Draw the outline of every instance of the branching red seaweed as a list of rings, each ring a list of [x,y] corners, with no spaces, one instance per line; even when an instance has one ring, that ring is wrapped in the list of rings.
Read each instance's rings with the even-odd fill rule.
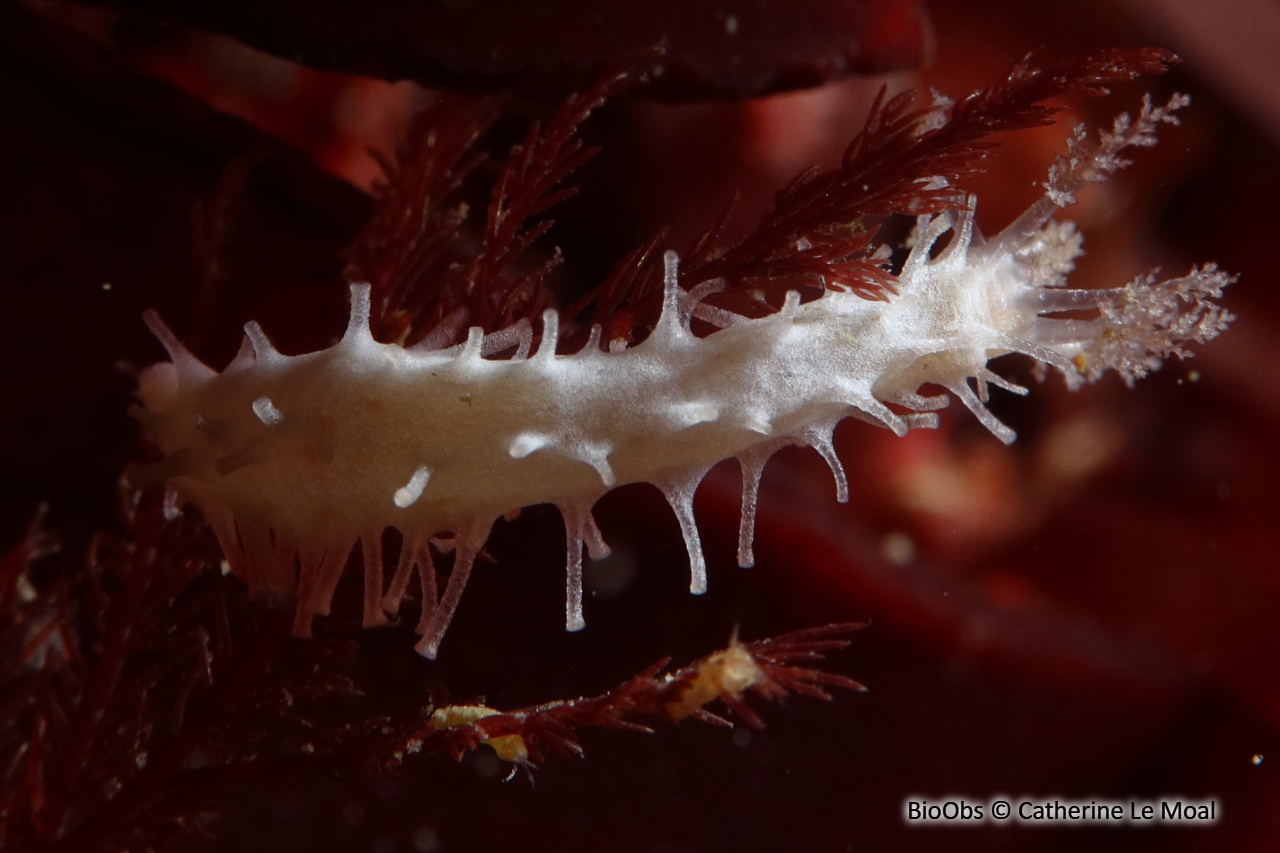
[[[966,194],[958,185],[981,170],[996,142],[992,134],[1047,125],[1061,108],[1051,102],[1068,95],[1097,97],[1106,94],[1110,86],[1167,69],[1177,58],[1159,49],[1106,51],[1039,70],[1028,57],[1014,66],[1000,84],[974,93],[955,104],[941,95],[910,90],[886,100],[884,89],[874,103],[864,129],[849,143],[838,166],[808,170],[777,194],[774,206],[743,239],[725,244],[722,236],[733,205],[682,255],[681,276],[687,289],[719,278],[729,292],[751,293],[759,314],[762,299],[776,306],[783,291],[804,286],[851,290],[873,300],[892,288],[889,257],[875,254],[873,241],[882,218],[897,215],[918,216],[964,206]],[[626,331],[610,319],[628,305],[627,322],[656,317],[660,277],[656,264],[644,265],[650,254],[646,250],[625,258],[606,284],[575,305],[569,314],[595,307],[594,320],[617,334]]]
[[[482,744],[492,747],[504,760],[531,765],[557,755],[580,756],[584,754],[576,733],[586,727],[648,732],[653,731],[641,721],[677,722],[688,717],[732,727],[732,723],[706,707],[717,700],[733,715],[755,728],[763,728],[764,722],[745,700],[751,694],[774,702],[794,693],[825,701],[831,698],[826,688],[865,689],[861,684],[847,677],[804,665],[821,661],[824,653],[847,647],[846,635],[866,625],[844,624],[803,630],[749,643],[731,642],[727,648],[665,675],[667,658],[604,694],[505,712],[479,705],[448,705],[435,709],[426,728],[413,734],[398,754],[441,748],[459,758]]]
[[[122,493],[128,536],[100,535],[85,571],[76,582],[40,588],[30,577],[35,563],[52,552],[54,542],[37,517],[26,537],[0,561],[5,648],[2,707],[14,724],[5,728],[0,841],[21,849],[68,850],[112,849],[164,842],[179,833],[200,830],[230,791],[247,780],[288,780],[311,774],[364,774],[398,764],[410,753],[458,755],[484,742],[525,767],[555,756],[580,754],[575,732],[585,727],[648,731],[640,720],[673,722],[688,716],[722,722],[703,707],[716,699],[754,727],[763,723],[743,700],[748,692],[773,701],[792,692],[826,700],[828,687],[860,688],[854,680],[813,667],[825,653],[844,647],[853,625],[836,625],[740,644],[664,676],[661,663],[603,695],[501,714],[480,706],[427,706],[424,713],[390,710],[369,715],[366,690],[342,671],[350,641],[288,639],[288,618],[249,603],[242,586],[222,574],[216,549],[204,524],[184,515],[166,515],[158,493]]]
[[[638,81],[661,51],[654,49],[624,59],[591,86],[568,98],[544,126],[535,121],[498,167],[480,234],[471,234],[465,228],[471,208],[457,193],[468,177],[490,157],[476,142],[497,117],[501,100],[495,97],[441,94],[418,117],[397,162],[382,164],[387,177],[379,191],[379,210],[349,250],[348,277],[371,282],[375,329],[392,339],[414,343],[430,331],[433,345],[446,346],[470,324],[496,331],[522,318],[536,317],[550,300],[543,279],[561,260],[556,250],[539,260],[527,258],[530,249],[555,223],[543,213],[577,194],[565,181],[598,151],[586,145],[576,132],[592,111]]]

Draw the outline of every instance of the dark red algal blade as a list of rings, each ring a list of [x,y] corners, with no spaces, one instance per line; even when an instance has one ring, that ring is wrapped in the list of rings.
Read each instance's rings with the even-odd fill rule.
[[[643,3],[620,3],[613,0],[483,0],[469,3],[405,0],[95,0],[101,5],[227,35],[286,58],[324,69],[393,79],[410,78],[432,87],[444,85],[495,86],[554,96],[587,85],[621,58],[659,43],[667,47],[663,74],[652,82],[648,93],[681,100],[715,97],[745,97],[816,85],[841,76],[914,67],[922,60],[924,18],[920,0],[791,0],[787,2],[747,2],[740,0],[649,0]]]

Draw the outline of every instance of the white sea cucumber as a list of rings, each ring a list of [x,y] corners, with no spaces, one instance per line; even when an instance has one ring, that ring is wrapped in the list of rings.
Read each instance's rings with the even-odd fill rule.
[[[289,357],[276,351],[257,324],[247,325],[245,347],[220,374],[195,359],[153,313],[146,320],[172,358],[141,373],[138,416],[165,457],[138,478],[168,480],[175,498],[197,504],[216,532],[233,572],[259,591],[297,599],[295,632],[308,635],[314,614],[327,614],[339,580],[357,541],[364,555],[364,624],[377,625],[396,612],[417,567],[423,594],[418,652],[433,659],[494,519],[525,506],[550,502],[561,509],[568,533],[566,627],[582,629],[582,550],[597,558],[608,552],[591,514],[594,501],[614,486],[647,481],[664,491],[688,544],[694,594],[706,591],[705,565],[692,509],[694,491],[709,467],[732,456],[741,462],[743,486],[739,563],[751,565],[756,492],[766,459],[785,444],[811,445],[831,465],[841,502],[849,490],[830,438],[837,422],[851,415],[903,434],[913,427],[931,427],[948,397],[920,395],[922,385],[945,387],[1005,443],[1015,436],[985,408],[988,384],[1026,394],[987,368],[988,359],[1016,351],[1060,369],[1072,388],[1112,367],[1130,382],[1191,341],[1209,340],[1230,320],[1212,301],[1231,279],[1211,265],[1162,283],[1148,275],[1115,290],[1072,290],[1063,285],[1082,244],[1072,225],[1050,219],[1071,197],[1053,188],[1002,233],[986,241],[974,231],[972,207],[919,220],[914,246],[896,280],[897,294],[879,302],[832,290],[804,304],[794,292],[775,315],[751,320],[706,307],[679,286],[677,256],[667,252],[662,317],[648,338],[636,346],[602,349],[598,327],[577,354],[557,355],[558,314],[546,311],[537,352],[528,322],[488,335],[473,327],[463,345],[434,350],[379,343],[369,333],[369,286],[353,284],[349,325],[340,343],[321,351]],[[429,539],[451,532],[457,555],[439,602]],[[383,584],[382,536],[388,526],[400,530],[404,543],[389,587]],[[723,327],[704,338],[692,333],[689,322],[696,313]]]

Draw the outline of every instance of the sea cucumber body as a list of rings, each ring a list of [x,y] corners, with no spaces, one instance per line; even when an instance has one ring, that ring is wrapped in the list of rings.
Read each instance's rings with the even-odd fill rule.
[[[591,517],[591,506],[608,488],[643,481],[660,487],[676,513],[689,550],[692,592],[706,590],[706,571],[692,508],[693,492],[709,467],[734,456],[742,463],[744,488],[739,563],[750,565],[756,489],[764,463],[781,446],[798,443],[815,447],[833,469],[840,501],[847,498],[847,482],[830,443],[833,428],[844,417],[857,416],[905,434],[909,426],[930,426],[946,399],[919,397],[918,386],[929,381],[952,389],[996,431],[1002,430],[969,389],[969,376],[985,383],[987,358],[1008,350],[991,322],[1036,285],[1025,263],[1006,264],[998,283],[983,251],[968,259],[971,232],[964,217],[948,250],[931,260],[930,244],[954,223],[937,219],[901,272],[902,294],[874,302],[850,293],[831,291],[804,305],[793,293],[779,313],[753,320],[719,313],[727,327],[700,339],[689,329],[695,301],[678,286],[674,253],[668,253],[663,312],[653,332],[638,346],[601,351],[597,334],[576,354],[556,355],[558,316],[544,313],[542,344],[530,357],[528,327],[496,333],[497,350],[520,344],[513,358],[485,358],[486,336],[472,328],[464,346],[423,352],[374,341],[368,327],[368,287],[354,285],[351,321],[342,341],[327,350],[296,356],[281,355],[252,323],[240,355],[220,374],[197,362],[156,318],[149,320],[174,359],[142,372],[140,417],[165,457],[149,474],[169,481],[174,497],[200,506],[216,531],[233,571],[258,589],[298,600],[297,632],[307,634],[313,615],[325,613],[356,541],[365,553],[365,623],[377,624],[397,609],[417,565],[424,597],[420,651],[433,657],[493,519],[528,505],[554,503],[565,517],[568,551],[566,621],[571,630],[582,627],[581,557],[584,543],[594,557],[607,551]],[[457,554],[445,596],[438,602],[428,539],[452,532]],[[388,526],[405,534],[400,560],[389,589],[383,590],[380,538]],[[896,414],[886,402],[923,414]]]
[[[834,473],[839,501],[848,498],[848,484],[832,446],[832,430],[843,417],[858,417],[905,435],[909,428],[934,426],[948,395],[923,396],[922,386],[939,386],[960,400],[997,438],[1010,443],[1015,435],[985,407],[989,385],[1026,393],[987,368],[988,359],[1016,351],[1059,369],[1072,389],[1113,369],[1128,383],[1219,334],[1232,318],[1214,302],[1233,279],[1211,264],[1162,282],[1150,273],[1109,291],[1066,287],[1082,242],[1071,223],[1052,221],[1076,190],[1123,167],[1122,148],[1149,145],[1187,99],[1176,95],[1162,108],[1147,100],[1135,121],[1122,115],[1092,148],[1079,129],[1051,171],[1044,195],[990,240],[974,232],[972,195],[964,208],[919,217],[910,252],[883,300],[867,300],[826,280],[818,298],[804,304],[793,291],[779,312],[753,320],[698,302],[716,283],[703,280],[688,294],[678,285],[676,254],[666,253],[663,310],[651,334],[637,346],[601,348],[598,326],[577,353],[558,355],[558,314],[546,311],[536,354],[528,320],[489,334],[472,327],[464,345],[434,350],[379,343],[370,334],[370,286],[353,284],[350,325],[336,346],[301,356],[280,355],[257,324],[249,323],[241,352],[220,374],[197,360],[153,313],[146,319],[172,359],[140,372],[137,416],[165,457],[133,474],[136,484],[167,480],[172,512],[182,500],[198,505],[216,532],[231,569],[255,590],[296,600],[295,633],[307,635],[315,614],[326,614],[357,542],[364,565],[364,623],[377,626],[396,613],[417,569],[422,596],[419,652],[434,657],[494,519],[533,504],[554,503],[564,516],[566,535],[566,626],[583,628],[582,556],[608,553],[591,513],[596,499],[616,485],[646,481],[661,489],[674,510],[688,549],[693,593],[706,591],[706,569],[693,513],[693,492],[710,466],[733,457],[740,462],[744,481],[738,562],[750,566],[757,489],[765,463],[780,446],[800,444],[816,448]],[[391,583],[383,584],[383,534],[391,526],[403,535]],[[438,589],[431,543],[456,555],[442,597]],[[694,315],[720,328],[702,338],[690,331]],[[452,337],[448,329],[436,329],[423,340]]]
[[[945,387],[1006,443],[1015,436],[984,407],[988,383],[1025,394],[987,368],[988,359],[1016,350],[1060,368],[1072,387],[1106,367],[1089,362],[1087,346],[1116,339],[1110,320],[1058,319],[1055,312],[1106,308],[1126,291],[1073,291],[1061,287],[1081,244],[1072,227],[1048,222],[1052,208],[1043,204],[988,242],[973,234],[971,210],[920,220],[918,239],[897,278],[898,292],[879,302],[832,290],[805,304],[792,292],[779,313],[751,320],[711,308],[706,317],[723,328],[702,338],[690,331],[697,298],[679,288],[675,253],[667,253],[663,312],[653,332],[639,345],[601,350],[598,329],[577,353],[557,355],[558,316],[547,311],[537,353],[527,322],[488,336],[473,327],[465,343],[447,350],[422,350],[375,342],[369,331],[369,286],[352,286],[352,315],[344,338],[330,349],[297,356],[280,355],[254,323],[246,327],[246,347],[221,374],[198,362],[154,315],[148,320],[173,359],[142,371],[137,415],[165,456],[137,478],[169,480],[172,497],[199,505],[219,537],[231,569],[255,589],[297,601],[296,632],[308,634],[314,614],[325,614],[357,541],[364,557],[364,623],[375,626],[396,612],[417,567],[423,598],[419,651],[433,658],[494,519],[526,506],[551,502],[561,510],[566,526],[566,625],[582,628],[582,552],[608,553],[590,514],[596,499],[616,485],[648,481],[662,490],[675,512],[688,548],[693,593],[706,591],[706,570],[692,508],[694,491],[709,467],[735,457],[744,471],[739,563],[751,566],[756,493],[764,463],[781,446],[800,443],[815,448],[833,469],[839,501],[847,499],[848,485],[831,443],[832,430],[843,417],[858,417],[905,434],[909,427],[932,426],[947,396],[922,397],[921,385]],[[455,562],[442,598],[438,593],[430,541],[451,533]],[[383,584],[382,536],[388,526],[404,534],[391,584]],[[1209,269],[1191,276],[1217,294],[1227,278]],[[932,246],[949,230],[952,240],[935,256]],[[1159,364],[1139,347],[1139,365]],[[485,357],[514,349],[510,358]]]

